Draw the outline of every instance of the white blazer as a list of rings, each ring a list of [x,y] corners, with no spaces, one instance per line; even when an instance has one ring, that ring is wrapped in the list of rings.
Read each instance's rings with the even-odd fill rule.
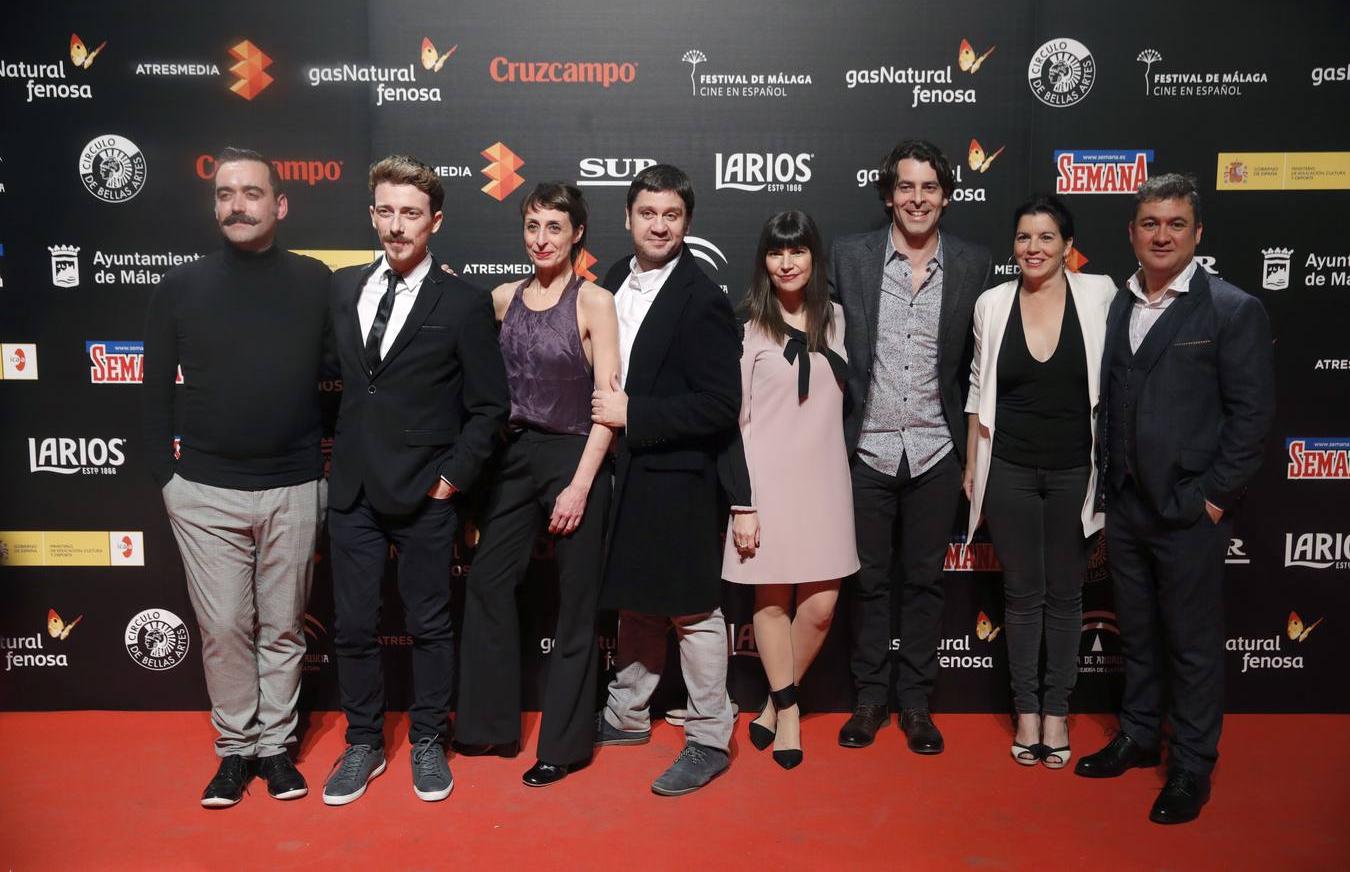
[[[997,363],[1007,323],[1020,283],[1015,279],[986,290],[977,300],[973,315],[974,351],[971,365],[970,388],[965,413],[978,415],[979,430],[974,458],[975,466],[966,542],[971,540],[981,518],[984,496],[990,467],[997,400]],[[1097,409],[1108,309],[1117,292],[1116,284],[1108,276],[1069,273],[1067,279],[1079,320],[1086,356],[1092,442],[1090,475],[1081,514],[1084,537],[1104,528],[1104,515],[1093,510],[1097,470]]]

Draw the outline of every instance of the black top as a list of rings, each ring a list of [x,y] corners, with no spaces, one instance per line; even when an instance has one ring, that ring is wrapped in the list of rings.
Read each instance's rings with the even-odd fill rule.
[[[273,247],[262,254],[246,253],[226,243],[222,251],[171,270],[157,287],[149,307],[146,324],[143,397],[146,450],[152,475],[162,485],[176,472],[190,480],[218,487],[253,490],[293,485],[320,478],[323,470],[319,384],[327,340],[329,270],[322,262]],[[181,436],[181,458],[174,462],[172,439]],[[180,365],[185,382],[175,391],[175,372]]]
[[[1043,363],[1034,359],[1027,346],[1021,315],[1020,286],[1010,313],[997,364],[997,390],[996,425],[992,448],[993,456],[1014,464],[1052,469],[1064,469],[1090,465],[1091,454],[1090,404],[1088,395],[1086,353],[1072,294],[1067,288],[1059,342],[1051,358]]]

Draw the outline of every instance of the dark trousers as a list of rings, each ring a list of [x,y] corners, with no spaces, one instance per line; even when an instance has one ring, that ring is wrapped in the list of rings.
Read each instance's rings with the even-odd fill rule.
[[[547,526],[557,495],[571,482],[587,437],[525,431],[504,447],[480,523],[480,541],[467,581],[461,658],[463,665],[456,725],[457,740],[471,744],[505,744],[520,739],[520,623],[517,599],[537,537]],[[549,655],[537,755],[540,760],[562,766],[590,759],[593,750],[599,657],[595,637],[604,528],[609,507],[611,484],[609,469],[602,467],[592,484],[582,521],[572,534],[553,538],[559,578],[559,606],[553,646]]]
[[[994,547],[1004,568],[1005,626],[1014,709],[1018,714],[1068,715],[1068,699],[1076,682],[1082,618],[1082,590],[1088,555],[1081,518],[1091,468],[1048,469],[1024,466],[992,457],[983,511]],[[1038,675],[1042,637],[1045,643],[1046,659],[1043,699]]]
[[[1165,692],[1172,737],[1168,768],[1207,776],[1216,764],[1222,722],[1224,645],[1222,583],[1224,561],[1231,534],[1231,522],[1226,515],[1217,526],[1205,515],[1188,527],[1169,526],[1149,507],[1128,478],[1122,490],[1112,488],[1107,500],[1107,548],[1125,663],[1125,685],[1120,728],[1139,744],[1150,748],[1159,746]]]
[[[853,646],[851,664],[859,704],[887,705],[892,677],[901,708],[926,709],[937,675],[937,650],[943,610],[943,567],[961,491],[961,471],[954,450],[921,476],[911,477],[904,461],[897,477],[878,473],[856,458],[851,466],[857,544],[860,562],[853,598]],[[892,627],[892,585],[897,562],[901,570],[899,593],[901,610],[898,671],[891,676],[889,656]]]
[[[450,500],[426,499],[415,515],[387,516],[373,509],[363,492],[348,511],[329,510],[329,524],[336,621],[336,647],[341,702],[348,722],[346,742],[382,748],[385,698],[381,647],[378,640],[381,610],[381,588],[390,543],[398,550],[398,588],[403,605],[406,629],[413,639],[412,665],[414,698],[410,711],[412,741],[447,735],[454,662],[454,637],[450,614],[450,569],[456,514]]]

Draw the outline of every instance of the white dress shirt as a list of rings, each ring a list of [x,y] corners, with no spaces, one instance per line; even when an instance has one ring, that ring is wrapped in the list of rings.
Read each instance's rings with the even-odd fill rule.
[[[618,319],[621,361],[621,384],[626,385],[633,343],[646,316],[661,289],[671,274],[678,260],[678,255],[659,268],[643,272],[638,269],[636,257],[630,259],[630,274],[615,296],[615,301]]]
[[[1142,269],[1138,271],[1127,279],[1127,287],[1135,298],[1131,311],[1129,325],[1129,337],[1132,354],[1137,352],[1144,339],[1165,310],[1178,295],[1188,292],[1190,282],[1198,266],[1198,261],[1193,258],[1187,267],[1172,280],[1159,298],[1153,302],[1149,301],[1141,279]]]
[[[404,324],[415,301],[422,282],[430,271],[432,260],[429,252],[419,264],[400,279],[396,287],[394,300],[389,320],[381,342],[380,353],[381,359],[388,353]],[[363,287],[358,302],[357,311],[363,344],[369,334],[381,300],[388,287],[387,271],[390,267],[383,255]]]

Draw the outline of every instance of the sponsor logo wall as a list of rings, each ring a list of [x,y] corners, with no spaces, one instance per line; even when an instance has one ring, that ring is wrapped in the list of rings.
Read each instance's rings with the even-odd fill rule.
[[[177,552],[140,436],[146,306],[167,272],[220,249],[209,186],[220,146],[256,147],[268,155],[290,201],[279,244],[337,267],[369,263],[380,253],[369,223],[366,171],[373,158],[404,151],[436,167],[446,190],[445,221],[431,249],[466,281],[485,288],[529,277],[518,206],[537,182],[563,179],[585,192],[591,214],[577,272],[598,278],[633,252],[621,218],[627,185],[645,167],[669,161],[690,172],[698,202],[685,244],[699,267],[738,304],[752,273],[751,259],[763,221],[779,210],[802,207],[816,219],[826,240],[882,227],[887,219],[875,187],[881,157],[903,136],[925,136],[947,152],[956,175],[943,230],[990,247],[994,283],[1017,277],[1008,218],[1024,197],[1043,191],[1064,195],[1077,220],[1071,270],[1124,278],[1137,267],[1124,232],[1133,192],[1152,175],[1183,170],[1198,176],[1205,205],[1200,266],[1253,294],[1268,308],[1275,330],[1279,404],[1261,468],[1237,514],[1225,566],[1229,706],[1240,711],[1350,711],[1337,621],[1350,611],[1350,422],[1347,412],[1350,252],[1338,216],[1350,212],[1350,60],[1345,53],[1342,3],[1312,0],[1284,20],[1278,40],[1247,16],[1176,4],[1168,28],[1103,16],[1092,6],[1045,0],[1017,8],[976,0],[902,17],[884,0],[777,11],[767,41],[765,10],[710,0],[632,8],[580,0],[542,42],[491,3],[407,0],[395,21],[368,0],[290,3],[244,12],[147,0],[131,28],[91,0],[73,0],[54,10],[32,4],[9,8],[0,49],[0,111],[14,130],[0,156],[0,319],[0,638],[16,685],[0,707],[206,707],[192,613]],[[1008,694],[1000,559],[982,529],[966,544],[964,515],[952,521],[937,710],[1006,711]],[[1087,575],[1075,710],[1112,710],[1120,698],[1122,652],[1105,545],[1095,541]],[[524,591],[524,704],[537,708],[558,603],[551,542],[539,540]],[[324,546],[306,619],[305,705],[335,708],[332,595]],[[727,588],[732,694],[743,708],[757,707],[765,690],[746,591]],[[848,707],[847,604],[801,692],[813,711]],[[386,609],[381,630],[394,706],[408,703],[410,639],[397,609]],[[466,531],[447,580],[459,604],[477,538]],[[597,642],[612,669],[614,616],[604,616]],[[335,409],[343,383],[327,377],[315,389]],[[253,352],[248,336],[235,338],[241,361]],[[679,704],[677,681],[663,702]]]

